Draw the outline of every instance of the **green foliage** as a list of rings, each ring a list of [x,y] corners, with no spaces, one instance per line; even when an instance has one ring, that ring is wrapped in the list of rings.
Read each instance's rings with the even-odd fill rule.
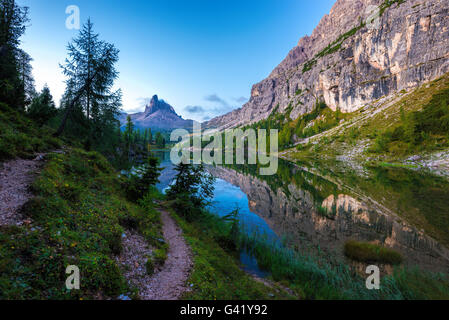
[[[83,141],[84,148],[89,150],[92,148],[106,153],[105,145],[109,147],[108,151],[115,150],[116,146],[109,140],[114,139],[118,123],[117,118],[121,106],[122,94],[120,89],[113,91],[114,83],[118,76],[115,65],[118,61],[118,50],[111,44],[100,40],[99,35],[93,32],[93,24],[89,18],[87,22],[81,29],[78,36],[67,45],[68,57],[61,67],[65,76],[67,85],[61,104],[64,114],[61,118],[60,124],[56,134],[60,135],[64,133],[69,117],[72,121],[72,125],[76,127],[81,134],[76,138]]]
[[[241,269],[238,259],[238,253],[229,247],[232,224],[211,214],[204,215],[192,222],[187,222],[175,214],[172,214],[176,219],[179,226],[183,229],[184,235],[193,252],[193,268],[192,273],[188,281],[192,286],[191,291],[185,294],[184,299],[193,300],[242,300],[253,299],[257,300],[276,299],[295,299],[283,289],[274,284],[273,288],[268,287],[254,279]]]
[[[46,127],[38,128],[35,123],[21,113],[14,110],[2,103],[0,103],[0,161],[15,158],[15,157],[30,158],[34,157],[36,152],[43,152],[60,148],[61,144],[60,140],[52,137],[53,131],[49,128]]]
[[[379,9],[380,9],[379,13],[381,17],[382,16],[386,10],[394,4],[398,4],[398,6],[405,2],[407,0],[384,0],[384,1],[381,5]]]
[[[159,167],[159,159],[149,156],[145,164],[140,166],[136,169],[135,173],[130,174],[129,178],[125,182],[125,187],[128,199],[134,201],[141,199],[150,192],[150,191],[159,181],[160,171],[164,170]]]
[[[30,95],[34,92],[33,80],[31,74],[30,56],[19,48],[21,36],[25,33],[26,25],[29,21],[28,14],[28,7],[23,7],[18,5],[15,0],[1,0],[0,3],[0,101],[7,104],[16,110],[23,111],[30,99]]]
[[[55,105],[53,101],[53,98],[48,87],[45,85],[42,91],[36,98],[34,98],[30,106],[27,111],[28,116],[35,121],[38,125],[43,126],[41,125],[47,124],[50,119],[56,116],[57,112]]]
[[[157,265],[163,265],[165,262],[167,258],[167,250],[161,249],[156,249],[155,251],[154,249],[153,255],[154,263]]]
[[[124,229],[130,227],[141,233],[148,242],[158,248],[166,248],[160,230],[160,220],[156,211],[152,209],[149,199],[143,199],[140,206],[126,202],[121,186],[119,177],[104,157],[97,153],[69,149],[63,154],[50,154],[44,169],[32,186],[35,197],[24,206],[22,213],[33,221],[33,226],[0,228],[0,299],[69,299],[92,298],[100,294],[106,297],[116,298],[120,294],[129,294],[130,290],[127,285],[115,260],[116,255],[121,252],[121,240]],[[65,270],[68,265],[78,265],[81,272],[81,290],[69,291],[65,289]]]
[[[314,110],[312,112],[303,115],[299,118],[296,121],[294,132],[298,138],[307,138],[326,131],[338,125],[340,120],[349,118],[352,116],[349,114],[343,114],[338,110],[335,112],[328,108],[325,102],[317,100]]]
[[[317,61],[314,57],[314,59],[307,61],[303,66],[302,73],[304,73],[310,71],[317,63]]]
[[[160,132],[157,132],[155,138],[156,145],[160,148],[165,148],[165,146],[166,142],[164,137],[163,136]]]
[[[400,110],[400,120],[399,124],[377,135],[373,145],[368,151],[375,153],[393,153],[402,155],[412,153],[421,150],[430,150],[437,147],[437,141],[442,139],[445,140],[449,135],[449,89],[445,89],[433,95],[429,103],[423,107],[422,111],[416,111],[406,114],[402,106]]]
[[[353,241],[346,241],[344,248],[344,252],[347,257],[354,260],[362,262],[371,263],[378,263],[389,264],[394,265],[402,263],[403,259],[401,254],[391,249],[374,244],[370,243],[361,242]]]
[[[271,243],[259,235],[255,234],[249,236],[241,234],[239,244],[256,257],[260,267],[270,272],[275,281],[287,281],[289,287],[300,293],[302,298],[307,299],[388,299],[449,299],[449,279],[447,275],[431,273],[416,269],[396,268],[393,275],[382,277],[382,285],[380,290],[366,290],[365,280],[356,273],[342,261],[329,261],[329,258],[322,255],[312,255],[296,251],[292,249],[280,246],[276,243]],[[364,249],[364,253],[369,252],[370,256],[368,260],[377,259],[391,263],[398,263],[403,260],[396,252],[375,248]]]
[[[174,169],[177,173],[174,183],[170,187],[167,192],[168,199],[174,200],[173,205],[177,212],[190,221],[201,215],[204,209],[207,205],[209,199],[213,197],[214,189],[214,184],[215,178],[207,172],[202,164],[195,166],[189,163],[180,162]]]
[[[318,59],[334,53],[339,51],[340,50],[343,43],[345,41],[349,38],[357,33],[360,29],[364,27],[364,23],[362,21],[360,24],[347,32],[341,35],[333,42],[328,45],[328,46],[318,53],[310,60],[304,63],[303,67],[302,72],[303,73],[310,71],[317,63]]]

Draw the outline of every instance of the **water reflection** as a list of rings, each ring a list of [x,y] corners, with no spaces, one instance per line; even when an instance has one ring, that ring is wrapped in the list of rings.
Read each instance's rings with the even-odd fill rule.
[[[246,224],[264,231],[273,238],[287,238],[289,244],[297,247],[301,250],[314,250],[319,247],[321,251],[343,257],[343,244],[350,239],[375,242],[400,251],[408,265],[417,265],[428,270],[449,272],[449,251],[442,243],[449,244],[449,213],[449,185],[446,180],[401,169],[389,168],[366,169],[362,172],[336,164],[316,163],[299,166],[280,160],[278,175],[272,176],[257,176],[258,166],[210,167],[210,172],[217,177],[216,189],[212,211],[223,216],[238,207],[241,213],[241,218]],[[167,168],[163,173],[159,187],[167,186],[174,177],[173,166],[170,162],[167,155],[163,155],[162,165]],[[246,259],[248,265],[255,262],[244,256],[242,262]],[[438,242],[426,234],[431,234]]]

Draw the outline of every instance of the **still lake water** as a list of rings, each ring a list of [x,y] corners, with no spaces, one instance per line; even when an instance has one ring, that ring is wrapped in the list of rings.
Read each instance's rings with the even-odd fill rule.
[[[215,193],[210,210],[221,216],[231,213],[234,209],[239,208],[240,219],[247,228],[266,234],[268,238],[276,241],[280,240],[287,245],[302,251],[315,250],[344,259],[343,246],[347,240],[369,241],[395,249],[403,254],[406,266],[418,266],[423,269],[449,273],[449,182],[442,178],[401,168],[372,168],[352,167],[339,162],[296,164],[280,160],[278,173],[273,176],[259,176],[257,166],[208,167],[208,169],[217,179],[215,185]],[[155,152],[164,168],[157,186],[161,191],[173,181],[175,175],[169,152]],[[246,270],[263,277],[265,273],[258,269],[256,260],[242,252],[240,261]]]

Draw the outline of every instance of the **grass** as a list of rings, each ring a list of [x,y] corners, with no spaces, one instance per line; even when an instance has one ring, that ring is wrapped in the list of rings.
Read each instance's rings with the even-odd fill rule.
[[[304,299],[365,299],[374,300],[378,299],[393,300],[449,299],[449,279],[447,274],[432,273],[420,270],[416,268],[410,269],[399,267],[395,268],[393,274],[382,277],[380,290],[366,290],[365,279],[342,261],[335,260],[323,254],[313,254],[303,253],[286,247],[282,247],[275,243],[271,243],[256,234],[248,236],[241,234],[240,243],[256,257],[260,267],[269,272],[274,280],[285,284],[296,291]],[[381,253],[376,255],[377,259],[380,255],[384,261],[398,263],[400,258],[395,253],[379,249]],[[379,252],[375,248],[368,249],[364,248],[364,252]]]
[[[256,258],[260,268],[270,273],[270,279],[278,286],[275,298],[281,299],[294,298],[281,289],[287,287],[300,299],[449,299],[449,279],[447,275],[427,272],[416,269],[408,269],[396,266],[392,275],[382,277],[380,290],[366,290],[365,279],[344,262],[325,254],[315,254],[298,251],[270,241],[256,233],[250,234],[243,232],[243,228],[233,229],[232,225],[209,213],[205,213],[193,222],[187,222],[172,211],[173,216],[184,231],[184,235],[192,249],[194,254],[194,269],[188,283],[192,285],[192,291],[184,296],[185,299],[269,299],[274,290],[255,281],[241,270],[237,258],[239,250],[244,250]],[[374,253],[377,260],[398,264],[401,258],[396,252],[372,246],[365,247],[365,244],[360,244],[366,252]],[[371,258],[366,261],[375,261]]]
[[[185,237],[193,252],[193,261],[194,265],[192,273],[188,281],[191,285],[192,291],[185,294],[183,299],[202,300],[256,300],[279,299],[294,299],[295,297],[290,295],[278,285],[274,284],[274,288],[268,287],[252,278],[252,277],[242,270],[238,260],[238,253],[232,243],[226,235],[229,230],[229,225],[224,224],[221,220],[211,215],[207,215],[200,219],[192,223],[187,222],[170,210],[172,215],[182,229]]]
[[[384,162],[380,162],[382,163],[376,164],[376,166],[381,167],[392,167],[399,168],[414,169],[418,168],[418,166],[410,164],[394,163]]]
[[[344,250],[345,255],[349,258],[356,261],[370,263],[380,263],[384,264],[397,265],[402,263],[403,259],[400,253],[388,248],[380,246],[375,244],[350,240],[345,243]]]
[[[33,158],[36,152],[43,152],[60,148],[62,142],[52,136],[53,131],[49,128],[46,127],[40,128],[31,120],[24,115],[14,110],[5,104],[0,102],[0,162],[18,157],[23,158]]]
[[[406,114],[402,106],[400,110],[401,118],[396,125],[378,134],[373,145],[368,151],[372,153],[393,154],[404,156],[417,153],[438,150],[442,147],[449,148],[449,87],[435,93],[427,104],[423,106],[422,110],[414,111]]]
[[[23,214],[32,220],[32,224],[19,227],[1,227],[0,232],[0,299],[70,299],[115,298],[122,293],[134,297],[135,291],[128,286],[114,258],[122,251],[121,238],[125,229],[135,229],[144,236],[148,243],[160,250],[166,250],[166,245],[162,238],[160,218],[158,212],[152,209],[149,199],[143,199],[139,205],[130,203],[125,199],[120,178],[104,157],[95,152],[87,152],[75,149],[68,149],[65,154],[50,154],[43,170],[31,187],[35,196],[23,207]],[[68,265],[77,265],[81,272],[81,290],[68,291],[65,287],[65,270]]]
[[[449,113],[448,105],[449,99],[449,73],[440,78],[422,86],[407,94],[400,93],[401,97],[391,103],[391,99],[381,102],[372,102],[377,108],[384,107],[381,112],[375,113],[372,108],[359,112],[355,112],[342,125],[325,130],[320,138],[311,137],[313,142],[317,142],[318,147],[310,144],[289,152],[289,157],[293,159],[300,159],[314,155],[321,158],[325,157],[330,158],[350,152],[357,146],[361,148],[362,152],[357,152],[356,159],[360,161],[365,161],[369,158],[376,158],[376,162],[393,163],[400,163],[412,155],[419,154],[423,155],[448,149],[449,143],[448,117]],[[385,107],[387,103],[391,105]]]

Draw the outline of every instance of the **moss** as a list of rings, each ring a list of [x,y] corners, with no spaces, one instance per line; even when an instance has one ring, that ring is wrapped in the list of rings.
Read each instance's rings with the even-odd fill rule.
[[[402,263],[403,259],[401,254],[389,248],[383,247],[375,244],[362,242],[352,241],[346,241],[344,248],[344,252],[347,257],[353,260],[369,263],[379,263],[395,265]]]

